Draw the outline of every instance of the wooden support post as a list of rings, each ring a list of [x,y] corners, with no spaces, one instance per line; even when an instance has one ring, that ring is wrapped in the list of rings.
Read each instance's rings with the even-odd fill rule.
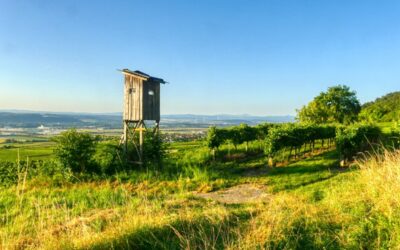
[[[144,142],[143,133],[143,121],[140,121],[139,128],[139,149],[140,157],[139,155],[140,161],[142,161],[143,155],[143,140]]]
[[[124,121],[123,127],[124,125],[123,131],[124,129],[123,134],[123,145],[124,143],[123,149],[126,154],[128,150],[128,130],[129,128],[126,121]]]
[[[154,136],[159,133],[159,120],[156,120],[155,125],[153,131]]]
[[[145,138],[145,134],[147,131],[146,125],[142,119],[138,121],[124,121],[123,128],[123,134],[121,137],[120,145],[123,145],[124,152],[129,160],[129,145],[132,145],[134,151],[137,155],[136,161],[133,162],[136,164],[143,164],[144,142]],[[156,136],[159,132],[159,120],[157,120],[153,129],[153,136]]]

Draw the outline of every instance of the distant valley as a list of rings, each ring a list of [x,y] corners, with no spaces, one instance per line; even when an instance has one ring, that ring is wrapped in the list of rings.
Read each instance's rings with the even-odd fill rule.
[[[41,128],[46,127],[63,129],[72,127],[81,128],[91,128],[118,129],[122,127],[122,113],[116,113],[99,114],[89,113],[64,113],[46,112],[18,111],[13,110],[9,111],[0,111],[0,128]],[[230,126],[242,123],[253,125],[264,122],[272,122],[277,123],[294,121],[294,117],[289,115],[285,116],[263,116],[241,115],[225,115],[227,114],[215,115],[171,114],[173,115],[161,115],[161,127],[168,128],[206,128],[212,125],[221,126]]]

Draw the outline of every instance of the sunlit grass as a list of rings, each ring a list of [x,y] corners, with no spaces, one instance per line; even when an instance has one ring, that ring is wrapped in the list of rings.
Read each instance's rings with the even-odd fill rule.
[[[25,160],[29,157],[30,160],[42,160],[49,159],[54,157],[53,151],[54,147],[54,142],[31,142],[29,143],[9,143],[0,145],[0,161],[11,161],[15,162],[18,158],[18,154],[21,159]]]
[[[212,162],[208,150],[200,143],[185,149],[184,143],[180,143],[162,171],[148,171],[144,170],[122,173],[109,178],[89,181],[67,180],[56,185],[47,179],[35,179],[25,182],[22,177],[17,185],[0,189],[0,249],[107,249],[111,248],[122,249],[130,248],[137,249],[255,249],[259,248],[274,249],[324,249],[359,248],[374,249],[399,247],[400,215],[398,193],[400,189],[400,153],[387,153],[383,156],[369,158],[351,169],[338,168],[338,157],[335,151],[322,152],[318,155],[305,159],[292,160],[287,166],[268,168],[266,156],[251,154],[243,159],[222,159]],[[227,205],[199,198],[193,194],[220,190],[243,183],[252,183],[265,186],[271,197],[270,201],[247,204]],[[256,143],[249,150],[257,150]]]

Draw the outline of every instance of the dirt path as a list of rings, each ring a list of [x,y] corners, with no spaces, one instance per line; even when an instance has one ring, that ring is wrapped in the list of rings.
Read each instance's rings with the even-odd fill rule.
[[[201,198],[214,200],[221,203],[228,204],[236,204],[254,202],[264,201],[268,201],[271,196],[265,192],[265,186],[261,185],[251,184],[242,184],[223,190],[202,194],[196,194],[196,196]]]

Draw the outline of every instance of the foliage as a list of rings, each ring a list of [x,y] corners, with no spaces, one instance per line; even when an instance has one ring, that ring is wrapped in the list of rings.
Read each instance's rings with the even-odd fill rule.
[[[300,122],[307,123],[313,123],[317,124],[324,123],[330,123],[334,122],[341,123],[349,123],[355,121],[357,118],[357,116],[361,109],[361,107],[355,92],[350,90],[350,88],[344,85],[339,85],[328,88],[327,92],[322,92],[311,101],[308,105],[304,106],[298,111],[297,118]]]
[[[241,131],[240,127],[236,126],[233,126],[233,127],[225,129],[221,129],[222,133],[222,134],[226,136],[223,136],[224,142],[228,141],[233,143],[231,144],[233,144],[235,148],[238,148],[236,147],[244,142],[242,137],[241,135]]]
[[[209,149],[199,142],[171,144],[169,161],[162,171],[150,170],[123,171],[103,179],[86,181],[81,179],[74,182],[63,182],[53,185],[54,180],[38,182],[39,172],[52,168],[46,175],[59,175],[65,167],[56,165],[48,166],[30,162],[28,172],[24,167],[27,163],[21,163],[19,171],[14,169],[11,173],[20,173],[11,187],[0,188],[0,248],[9,249],[110,249],[140,248],[151,249],[302,249],[399,249],[400,224],[399,183],[400,167],[398,153],[375,157],[359,164],[361,168],[348,171],[338,171],[336,151],[332,151],[265,172],[265,161],[263,157],[246,159],[242,162],[209,162],[206,158]],[[244,205],[227,205],[195,197],[196,193],[217,190],[248,182],[264,187],[271,199],[267,202],[258,201]],[[306,126],[292,125],[297,132],[316,131]],[[27,171],[28,177],[26,183],[21,180]],[[105,145],[99,142],[98,148]]]
[[[400,91],[396,92],[390,93],[382,97],[376,99],[375,101],[366,103],[362,106],[362,109],[359,115],[360,119],[365,121],[374,122],[383,122],[396,121],[400,121]]]
[[[243,143],[245,142],[246,144],[246,150],[247,152],[248,142],[258,139],[257,138],[257,129],[254,127],[249,126],[246,124],[240,124],[239,128],[238,126],[240,142]]]
[[[359,152],[361,152],[371,148],[374,143],[378,142],[381,135],[381,131],[378,126],[363,124],[356,124],[345,127],[337,128],[336,139],[337,148],[340,154],[342,159],[349,160]]]
[[[37,179],[45,180],[52,185],[57,185],[64,182],[68,182],[72,176],[69,168],[66,168],[57,162],[48,160],[47,161],[43,161],[33,161],[29,162],[25,161],[13,162],[0,162],[0,186],[6,186],[4,187],[12,186],[17,184],[24,179],[26,180]]]
[[[236,147],[241,144],[246,143],[246,149],[248,143],[255,140],[264,140],[268,134],[268,132],[271,128],[281,126],[277,124],[268,123],[264,123],[256,126],[252,127],[246,124],[241,124],[238,126],[234,126],[226,128],[217,128],[213,126],[209,128],[206,141],[207,141],[207,146],[211,149],[217,149],[223,144],[229,142],[233,144]]]
[[[125,165],[126,165],[121,156],[120,148],[117,141],[106,141],[108,142],[99,143],[96,148],[96,152],[93,158],[94,161],[100,170],[101,173],[108,175],[110,175],[122,170],[125,169]]]
[[[75,129],[71,129],[62,133],[54,140],[58,143],[54,151],[58,160],[66,167],[70,167],[73,172],[83,173],[87,171],[94,171],[98,170],[94,166],[93,161],[93,157],[95,153],[97,141],[95,137],[88,133],[79,132]]]
[[[206,142],[207,140],[207,146],[211,149],[218,149],[221,144],[223,143],[224,139],[219,129],[214,126],[211,126],[208,130],[207,137]]]
[[[12,185],[16,183],[18,178],[18,169],[15,162],[0,162],[0,185],[5,186],[7,186]]]
[[[288,147],[293,148],[297,148],[307,143],[313,143],[317,140],[324,139],[330,139],[335,137],[335,126],[329,125],[312,125],[290,124],[286,124],[281,126],[270,129],[269,133],[265,141],[266,148],[265,149],[266,153],[271,157],[278,151],[282,149]]]
[[[392,129],[391,132],[392,139],[394,143],[394,146],[395,148],[399,148],[400,146],[400,122],[398,123],[396,123]]]
[[[166,144],[164,144],[159,133],[154,134],[149,132],[150,133],[145,133],[145,136],[143,148],[143,160],[145,164],[155,164],[161,167],[162,161],[166,153]]]
[[[278,127],[282,124],[272,123],[262,123],[255,126],[256,134],[256,138],[259,140],[263,140],[268,136],[270,129],[275,128],[273,127]]]

